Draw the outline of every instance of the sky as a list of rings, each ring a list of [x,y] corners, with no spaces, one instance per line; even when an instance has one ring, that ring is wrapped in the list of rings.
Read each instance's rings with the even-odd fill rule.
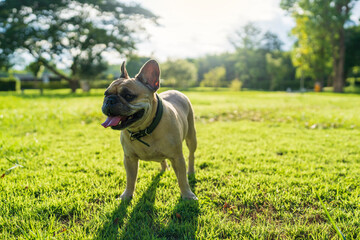
[[[125,2],[134,2],[151,11],[160,17],[159,20],[160,26],[151,26],[147,27],[150,37],[138,46],[137,54],[144,56],[151,56],[161,61],[164,61],[170,58],[191,58],[203,56],[207,54],[215,54],[234,50],[228,40],[232,33],[249,22],[253,22],[264,31],[270,31],[276,33],[284,43],[284,49],[290,49],[294,40],[289,35],[290,30],[295,24],[292,18],[285,13],[279,6],[281,0],[174,0],[139,0],[135,1],[129,0]],[[358,23],[360,16],[360,1],[354,7],[352,19]],[[108,59],[113,63],[119,63],[123,60],[113,59]]]

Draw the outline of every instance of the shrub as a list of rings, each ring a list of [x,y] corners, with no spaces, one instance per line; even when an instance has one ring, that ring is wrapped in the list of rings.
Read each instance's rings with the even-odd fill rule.
[[[217,88],[220,87],[225,86],[226,82],[225,83],[226,71],[225,67],[220,66],[222,67],[217,67],[212,69],[207,73],[204,74],[204,78],[201,83],[200,86],[203,87],[213,87]]]
[[[65,81],[66,80],[62,80],[60,81],[55,81],[47,83],[46,84],[42,83],[40,84],[40,88],[47,89],[57,89],[70,88],[69,82]]]
[[[21,84],[21,89],[57,89],[70,88],[69,84],[67,81],[63,80],[59,81],[53,81],[48,83],[44,83],[40,81],[23,81]]]
[[[66,89],[70,88],[69,81],[68,83],[65,79],[60,81],[51,81],[48,83],[44,83],[40,81],[25,81],[21,82],[21,89]],[[90,87],[96,89],[96,88],[100,88],[102,89],[107,88],[112,81],[113,80],[91,80],[93,81],[89,81]]]
[[[236,79],[232,80],[232,81],[230,85],[230,89],[234,91],[241,91],[242,85],[243,84],[239,79]]]
[[[103,89],[108,87],[113,80],[113,79],[109,80],[94,80],[89,82],[91,88],[96,89],[98,88]]]
[[[0,91],[16,91],[20,89],[20,82],[17,78],[13,77],[3,77],[5,78],[0,78]]]
[[[167,62],[163,63],[161,67],[162,69],[161,75],[162,77],[161,81],[161,85],[166,87],[187,88],[194,86],[196,84],[197,76],[197,69],[194,63],[190,62],[186,60],[168,60]]]

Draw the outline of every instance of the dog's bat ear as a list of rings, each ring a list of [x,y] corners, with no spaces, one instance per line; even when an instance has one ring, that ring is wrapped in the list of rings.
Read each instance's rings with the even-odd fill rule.
[[[123,61],[122,65],[121,66],[121,73],[120,78],[125,78],[125,79],[129,78],[129,76],[126,69],[126,61]]]
[[[154,60],[148,60],[142,67],[139,72],[136,76],[136,79],[143,83],[147,87],[154,92],[155,92],[159,89],[160,77],[160,71],[159,64]]]

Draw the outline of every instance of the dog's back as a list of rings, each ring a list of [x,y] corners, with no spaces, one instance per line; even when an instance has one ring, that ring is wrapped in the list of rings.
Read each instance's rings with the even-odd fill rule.
[[[182,93],[178,91],[174,90],[169,90],[159,94],[160,97],[164,100],[172,104],[176,110],[180,110],[180,108],[182,112],[189,113],[189,111],[192,111],[191,106],[190,100]]]
[[[176,116],[177,119],[181,121],[182,125],[184,131],[182,135],[182,140],[184,140],[188,134],[189,129],[194,127],[193,112],[193,110],[189,99],[182,93],[178,91],[174,90],[170,90],[164,92],[158,95],[165,101],[165,104],[173,111]]]

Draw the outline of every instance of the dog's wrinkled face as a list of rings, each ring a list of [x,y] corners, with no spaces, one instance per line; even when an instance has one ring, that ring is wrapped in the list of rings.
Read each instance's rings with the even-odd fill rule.
[[[105,96],[102,108],[103,113],[108,116],[108,119],[104,122],[103,126],[106,127],[112,126],[112,129],[120,130],[125,128],[140,120],[150,108],[150,93],[145,86],[138,82],[134,79],[128,79],[120,78],[122,79],[115,80],[108,88],[105,92]]]
[[[105,95],[102,108],[102,112],[108,117],[104,123],[102,124],[105,128],[111,126],[112,129],[121,130],[136,125],[140,125],[148,115],[151,109],[151,106],[154,94],[159,86],[159,77],[160,71],[157,62],[153,60],[150,60],[143,66],[138,75],[134,78],[129,78],[129,77],[125,68],[125,61],[120,69],[122,73],[119,79],[112,82],[105,92]]]

